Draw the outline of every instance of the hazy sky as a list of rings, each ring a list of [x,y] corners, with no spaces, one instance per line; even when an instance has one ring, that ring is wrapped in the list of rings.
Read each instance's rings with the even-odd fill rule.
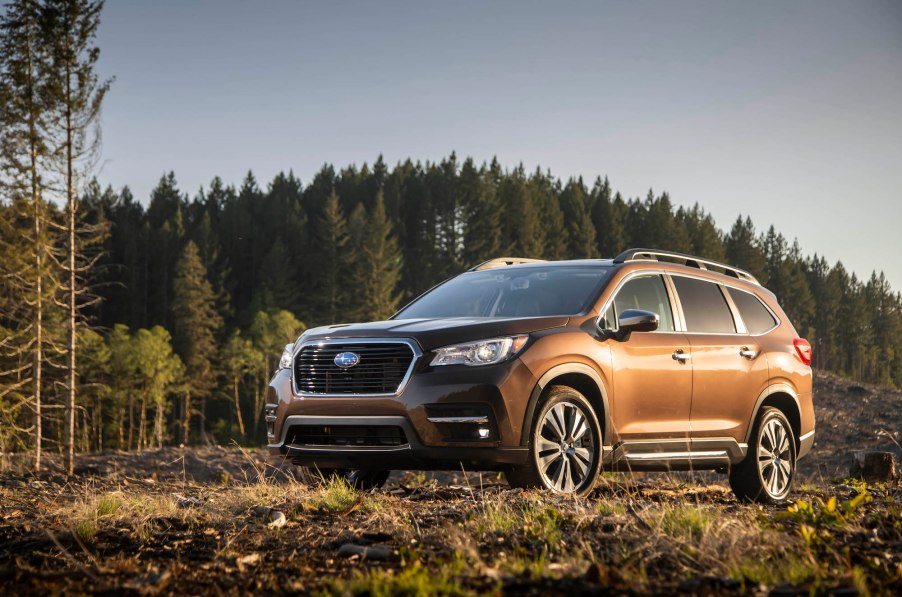
[[[548,167],[558,177],[608,175],[614,188],[629,197],[667,190],[676,204],[701,203],[726,230],[740,213],[750,215],[760,230],[772,223],[790,239],[797,237],[804,250],[842,261],[862,277],[882,268],[898,291],[902,283],[902,2],[585,2],[224,2],[107,0],[100,32],[101,74],[117,76],[104,107],[103,184],[128,185],[143,203],[165,170],[174,170],[182,189],[193,195],[216,174],[236,185],[250,168],[263,183],[279,171],[292,169],[306,184],[321,165],[371,162],[381,153],[390,165],[401,159],[438,160],[453,151],[481,162],[496,156],[504,166]]]

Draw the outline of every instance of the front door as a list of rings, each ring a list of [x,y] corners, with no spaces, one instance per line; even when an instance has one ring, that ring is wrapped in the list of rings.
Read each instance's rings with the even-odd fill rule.
[[[613,393],[612,404],[615,441],[632,443],[638,440],[675,440],[669,449],[679,448],[678,440],[688,440],[692,382],[691,350],[685,334],[675,331],[672,307],[662,276],[657,274],[643,274],[629,279],[618,291],[611,306],[605,314],[605,323],[613,329],[616,317],[626,309],[640,309],[657,313],[660,319],[658,330],[653,332],[635,332],[625,341],[611,340],[613,379]],[[642,446],[631,446],[630,451],[642,450]],[[647,446],[653,451],[659,451],[653,447]]]

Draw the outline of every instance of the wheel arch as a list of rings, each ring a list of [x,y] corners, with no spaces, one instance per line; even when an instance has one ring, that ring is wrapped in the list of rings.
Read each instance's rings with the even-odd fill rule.
[[[764,407],[773,407],[779,410],[785,415],[791,426],[797,454],[800,448],[801,420],[801,410],[797,394],[789,384],[782,383],[769,386],[758,398],[750,420],[746,434],[746,445],[750,442],[754,425]]]
[[[528,446],[531,433],[531,427],[537,406],[546,389],[554,385],[565,385],[573,388],[585,396],[596,410],[596,414],[602,427],[603,441],[609,441],[612,426],[608,394],[601,376],[597,371],[588,365],[581,363],[568,363],[558,365],[547,371],[539,380],[531,393],[523,421],[520,446]]]

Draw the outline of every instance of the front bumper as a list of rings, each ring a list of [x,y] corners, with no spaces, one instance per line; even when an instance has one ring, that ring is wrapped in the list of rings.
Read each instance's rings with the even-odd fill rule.
[[[272,379],[267,390],[266,404],[268,448],[272,455],[290,459],[298,464],[328,468],[363,468],[439,470],[463,466],[488,470],[526,462],[528,450],[520,444],[523,420],[536,380],[528,368],[518,359],[497,365],[482,367],[450,366],[443,368],[417,367],[400,394],[393,396],[326,396],[298,394],[293,390],[290,370],[279,371]],[[397,446],[311,445],[297,442],[293,429],[299,426],[395,426],[403,430],[407,443]],[[476,430],[477,426],[489,430],[487,437],[457,433],[462,429]],[[473,420],[486,421],[480,424],[436,422],[457,418],[468,419],[478,414]]]
[[[507,465],[524,464],[528,453],[527,449],[519,446],[512,448],[481,446],[477,447],[455,446],[425,446],[418,439],[413,428],[405,417],[387,416],[355,416],[325,417],[294,415],[287,418],[283,426],[285,432],[297,425],[344,425],[397,426],[402,428],[408,441],[407,445],[387,447],[323,446],[309,446],[286,443],[285,439],[274,445],[269,446],[271,453],[285,457],[296,464],[324,468],[405,469],[439,470],[457,468],[461,466],[483,469],[502,468]]]

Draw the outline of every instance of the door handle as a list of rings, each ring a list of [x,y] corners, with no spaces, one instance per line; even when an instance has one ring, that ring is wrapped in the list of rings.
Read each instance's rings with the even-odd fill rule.
[[[684,352],[683,349],[677,349],[672,355],[673,359],[678,361],[681,363],[685,363],[690,360],[690,355]]]
[[[751,360],[755,358],[758,354],[755,350],[751,350],[747,347],[742,347],[739,352],[739,355],[744,358]]]

